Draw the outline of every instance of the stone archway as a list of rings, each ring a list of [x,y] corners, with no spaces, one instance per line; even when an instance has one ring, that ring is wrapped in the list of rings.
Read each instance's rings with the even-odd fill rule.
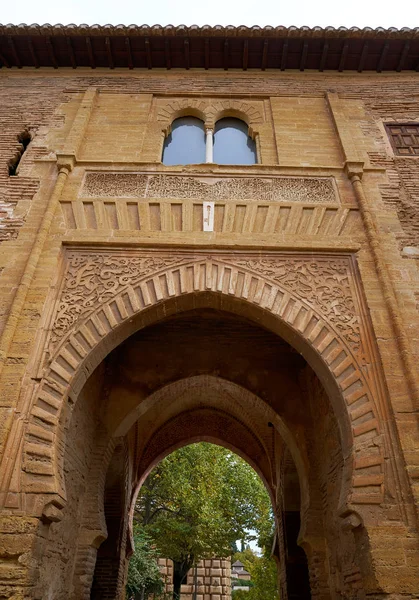
[[[120,349],[127,339],[174,316],[190,311],[207,308],[246,319],[287,342],[304,356],[322,382],[330,402],[331,411],[342,449],[339,481],[340,491],[333,502],[344,526],[350,530],[360,526],[364,516],[378,515],[384,492],[382,438],[378,437],[383,399],[377,380],[373,348],[369,343],[369,325],[357,279],[356,266],[352,255],[319,255],[314,258],[296,253],[270,253],[263,256],[257,253],[186,252],[175,254],[165,251],[116,251],[72,249],[65,252],[61,287],[41,346],[46,348],[41,382],[34,403],[25,444],[24,492],[38,495],[45,502],[44,519],[59,521],[66,499],[63,460],[73,405],[80,407],[78,397],[98,365],[115,349]],[[301,541],[306,541],[310,550],[307,555],[312,564],[326,564],[325,536],[314,527],[313,510],[321,511],[321,493],[316,483],[299,474],[303,495],[310,486],[314,491],[311,502],[303,502]],[[87,524],[77,550],[77,557],[93,557],[106,533],[101,524],[99,493],[91,518],[85,514],[82,521]],[[116,437],[127,435],[139,414],[136,410],[137,398],[126,412],[104,422],[105,431]],[[315,576],[312,585],[324,591],[329,587],[327,573]],[[100,463],[110,447],[103,438],[96,462]],[[286,441],[287,431],[278,427],[281,439]],[[84,576],[84,593],[88,593],[88,577]],[[149,399],[143,397],[141,405],[144,410]],[[104,480],[95,472],[97,484]],[[341,535],[334,531],[335,544]],[[332,568],[340,568],[337,558]],[[74,572],[84,572],[79,565]],[[322,412],[329,410],[323,402]],[[292,440],[286,444],[292,450]]]
[[[280,334],[302,353],[318,374],[335,403],[335,410],[339,411],[341,432],[349,454],[341,500],[343,513],[356,505],[381,503],[384,494],[383,452],[379,435],[382,409],[385,403],[377,374],[375,357],[353,256],[344,254],[307,256],[296,253],[270,253],[261,257],[259,253],[173,253],[165,251],[110,251],[66,250],[62,283],[46,343],[48,361],[32,409],[24,449],[25,457],[24,490],[55,494],[54,500],[58,505],[65,500],[62,472],[63,428],[59,418],[65,399],[76,395],[89,375],[109,351],[134,331],[169,314],[201,303],[251,315],[254,320],[265,320],[265,326]]]
[[[267,488],[276,514],[276,496],[278,488],[276,463],[282,447],[277,446],[283,428],[275,411],[249,391],[217,376],[200,375],[178,380],[159,389],[148,398],[140,402],[141,411],[125,421],[124,430],[117,432],[128,437],[134,445],[133,455],[137,457],[134,462],[134,487],[131,505],[132,512],[138,487],[156,463],[179,447],[198,441],[208,441],[228,448],[246,460],[259,473]],[[98,521],[97,508],[102,503],[102,511],[106,511],[106,496],[102,487],[98,484],[94,498],[89,497],[88,510],[83,519],[85,525],[80,539],[78,553],[82,562],[86,555],[94,554],[91,541],[93,536],[88,534]],[[77,592],[75,598],[90,598],[90,591],[84,582],[92,580],[92,573],[87,573],[86,564],[78,561],[75,569],[76,577],[73,584]],[[108,396],[107,404],[121,404],[126,401],[119,382],[113,382],[116,391]],[[102,561],[98,567],[98,575],[102,574],[105,585],[115,585],[121,573],[115,573],[113,581],[107,580],[101,570]],[[312,585],[318,587],[317,580],[327,581],[327,576],[318,569]],[[103,480],[100,474],[108,471],[107,461],[103,461],[98,479]],[[105,546],[113,548],[116,540],[108,540]],[[308,478],[304,471],[301,475],[302,485]],[[300,459],[299,464],[304,470],[305,462]],[[118,347],[112,354],[116,355],[121,352]],[[108,408],[103,404],[102,415]],[[143,364],[144,369],[148,370],[148,364]],[[111,370],[108,375],[113,379]],[[309,497],[305,502],[309,506]]]

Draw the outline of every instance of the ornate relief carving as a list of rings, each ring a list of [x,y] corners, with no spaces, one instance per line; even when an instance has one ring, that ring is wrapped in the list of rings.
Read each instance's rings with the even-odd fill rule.
[[[165,253],[155,256],[148,254],[141,256],[108,252],[84,253],[86,252],[69,252],[63,286],[50,338],[51,350],[59,341],[75,324],[101,305],[113,298],[124,288],[137,282],[142,278],[174,265],[198,260],[190,256],[171,256]],[[338,334],[344,338],[353,351],[358,352],[361,344],[359,322],[351,288],[347,258],[325,259],[286,257],[278,257],[272,258],[229,258],[228,262],[247,270],[271,279],[318,311]]]
[[[274,259],[233,259],[234,264],[264,275],[285,287],[318,310],[330,324],[347,342],[354,350],[358,351],[360,346],[360,334],[359,321],[354,303],[350,282],[347,258],[326,260],[306,258],[299,259],[295,258],[291,260],[278,257]]]
[[[252,199],[269,202],[334,203],[338,202],[336,191],[332,178],[308,177],[288,177],[284,176],[268,178],[258,177],[199,177],[176,175],[147,175],[136,173],[87,173],[81,192],[82,197],[174,198],[178,199],[223,200],[247,200]]]
[[[151,273],[179,262],[179,258],[167,256],[162,257],[121,255],[117,253],[101,252],[94,253],[86,252],[69,252],[67,262],[67,266],[62,290],[52,331],[50,342],[53,346],[80,320],[99,306],[116,296],[122,288]]]
[[[86,197],[93,197],[97,196],[106,197],[126,197],[130,198],[145,197],[148,176],[136,173],[116,173],[90,172],[86,174],[81,192],[81,196]]]
[[[48,490],[65,498],[60,449],[55,443],[62,410],[70,385],[76,390],[84,378],[83,364],[88,360],[90,370],[103,359],[101,343],[113,330],[117,339],[119,325],[130,322],[145,309],[152,311],[164,300],[176,299],[177,310],[189,305],[187,294],[203,292],[213,294],[204,301],[218,306],[218,294],[233,297],[256,306],[279,319],[305,340],[329,368],[330,377],[335,379],[350,416],[355,456],[353,464],[348,461],[348,472],[343,479],[342,496],[352,503],[378,504],[383,501],[383,454],[380,448],[380,420],[377,414],[374,399],[377,392],[376,373],[363,365],[363,354],[357,351],[362,339],[368,335],[352,269],[352,258],[345,256],[287,254],[278,252],[261,255],[249,252],[179,252],[156,250],[74,250],[67,253],[66,267],[55,319],[51,327],[53,348],[42,380],[36,390],[25,447],[24,485],[34,489]],[[375,356],[368,356],[368,365],[375,365]]]

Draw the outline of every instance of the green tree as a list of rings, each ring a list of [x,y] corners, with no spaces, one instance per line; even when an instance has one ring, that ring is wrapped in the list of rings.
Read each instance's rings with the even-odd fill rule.
[[[251,550],[249,544],[243,551],[237,552],[232,556],[231,560],[233,565],[237,561],[243,562],[243,565],[248,565],[245,567],[248,571],[248,566],[258,559],[257,554]]]
[[[190,568],[204,558],[230,556],[237,540],[250,541],[264,532],[272,529],[272,511],[269,496],[260,478],[248,464],[230,451],[215,445],[203,442],[184,447],[165,458],[151,473],[142,487],[136,506],[136,517],[150,535],[160,555],[171,559],[174,564],[174,600],[179,598],[181,586]]]
[[[262,556],[258,556],[249,549],[246,549],[243,553],[238,553],[234,556],[234,560],[240,560],[243,564],[246,570],[250,573],[252,585],[248,591],[240,590],[234,591],[232,595],[233,600],[279,600],[278,581],[278,576],[277,567],[273,558],[268,556],[264,553]]]
[[[135,523],[134,528],[134,538],[135,550],[128,566],[127,597],[142,600],[150,594],[161,594],[164,588],[164,584],[157,562],[157,557],[156,550],[153,548],[150,537],[141,525]]]

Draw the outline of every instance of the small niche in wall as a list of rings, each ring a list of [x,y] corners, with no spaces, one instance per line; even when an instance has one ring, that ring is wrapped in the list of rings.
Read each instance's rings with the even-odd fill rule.
[[[25,130],[17,136],[17,138],[19,145],[17,149],[14,157],[9,161],[8,166],[8,172],[9,176],[18,176],[18,170],[22,157],[31,141],[31,136],[28,130]]]

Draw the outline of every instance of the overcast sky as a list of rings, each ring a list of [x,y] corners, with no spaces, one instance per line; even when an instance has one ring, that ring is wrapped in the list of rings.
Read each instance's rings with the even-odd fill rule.
[[[419,27],[419,0],[403,0],[398,2],[387,0],[191,0],[124,0],[120,2],[111,0],[0,0],[0,23],[23,23],[102,24],[154,24],[241,25],[327,26],[392,27]]]

